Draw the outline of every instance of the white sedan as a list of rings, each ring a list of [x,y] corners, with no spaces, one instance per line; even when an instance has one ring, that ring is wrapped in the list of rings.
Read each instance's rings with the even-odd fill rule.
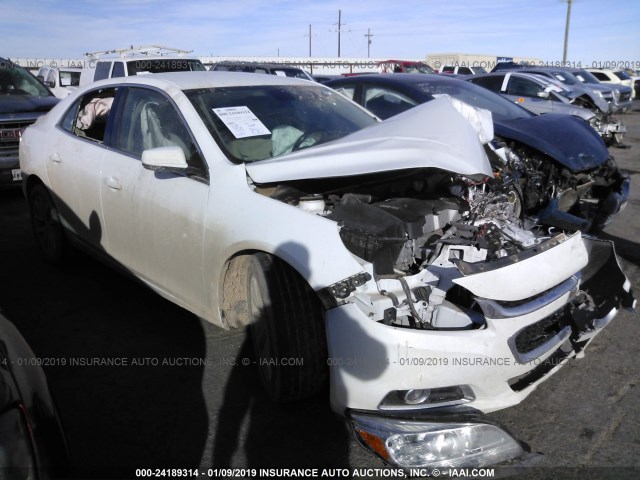
[[[306,81],[275,76],[220,72],[189,72],[107,80],[79,89],[23,134],[20,149],[21,167],[35,235],[45,259],[63,262],[70,244],[81,246],[129,271],[163,296],[223,328],[250,325],[263,383],[273,399],[284,401],[308,397],[329,381],[333,409],[347,417],[362,443],[386,461],[402,467],[487,466],[526,456],[520,444],[498,426],[470,413],[489,412],[517,404],[569,359],[581,354],[594,336],[614,317],[617,310],[634,302],[610,242],[583,238],[579,232],[548,231],[523,224],[520,193],[494,174],[482,143],[492,139],[491,115],[443,97],[382,122],[330,88]]]

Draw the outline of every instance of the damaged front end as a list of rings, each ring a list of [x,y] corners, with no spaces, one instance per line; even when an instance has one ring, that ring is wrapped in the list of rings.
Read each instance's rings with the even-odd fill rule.
[[[630,179],[626,173],[620,170],[600,140],[577,119],[548,114],[534,119],[517,122],[510,128],[503,128],[490,145],[490,156],[498,179],[507,187],[513,188],[520,196],[523,216],[533,224],[540,224],[572,231],[598,231],[605,227],[626,205],[629,193]],[[523,133],[527,127],[541,134],[536,137]],[[561,138],[553,132],[562,132]]]
[[[269,196],[338,223],[341,242],[363,264],[362,272],[317,291],[327,310],[327,331],[331,372],[333,409],[348,416],[360,441],[388,462],[407,468],[419,466],[486,466],[527,456],[516,441],[496,425],[488,426],[480,421],[452,422],[447,418],[432,419],[433,412],[453,414],[488,412],[518,404],[541,382],[571,358],[582,354],[589,342],[614,317],[619,308],[634,306],[629,283],[619,268],[612,243],[552,230],[526,229],[517,219],[520,206],[513,192],[497,192],[487,187],[493,180],[481,176],[469,177],[430,168],[352,178],[348,186],[334,180],[312,180],[278,185]],[[433,450],[443,442],[450,446],[452,457]]]
[[[623,138],[627,131],[626,126],[611,115],[606,115],[598,114],[589,121],[589,123],[592,127],[601,137],[605,143],[606,146],[610,146],[621,145],[623,142]]]
[[[523,195],[522,183],[492,176],[485,152],[469,141],[465,162],[456,167],[407,137],[380,138],[361,144],[364,133],[356,132],[354,141],[316,147],[312,163],[310,149],[297,155],[298,162],[282,161],[246,167],[255,192],[335,223],[342,246],[329,246],[348,249],[362,269],[317,291],[326,310],[332,408],[348,417],[360,441],[386,461],[405,468],[442,466],[490,466],[527,456],[519,443],[499,427],[481,420],[451,416],[487,413],[518,404],[568,359],[576,357],[621,308],[635,306],[629,283],[618,265],[612,243],[537,225],[526,216],[528,195]],[[448,118],[447,129],[466,128],[466,137],[442,136],[434,145],[454,158],[470,136],[478,147],[477,136],[462,116]],[[379,158],[394,152],[403,154],[405,161],[393,168],[393,162],[382,163]],[[441,102],[437,108],[440,120],[451,112]],[[345,175],[326,175],[326,171],[337,164]],[[381,128],[400,130],[407,118]],[[350,154],[352,163],[341,163],[344,151]],[[535,180],[540,186],[549,176]]]

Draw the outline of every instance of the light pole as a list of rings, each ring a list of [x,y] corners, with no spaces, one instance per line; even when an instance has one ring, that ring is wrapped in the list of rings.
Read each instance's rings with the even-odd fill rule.
[[[572,0],[567,0],[568,4],[567,11],[565,31],[564,41],[563,58],[563,64],[566,64],[567,58],[568,39],[569,33],[570,18],[571,10]]]

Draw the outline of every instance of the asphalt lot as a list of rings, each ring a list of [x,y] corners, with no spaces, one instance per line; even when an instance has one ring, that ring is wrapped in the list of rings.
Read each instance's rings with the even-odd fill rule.
[[[45,369],[68,435],[74,466],[79,477],[112,478],[134,477],[136,468],[297,468],[380,468],[382,464],[358,446],[340,419],[330,411],[326,393],[308,401],[284,406],[271,403],[260,389],[252,354],[244,331],[223,331],[166,301],[138,283],[80,253],[64,268],[51,267],[40,259],[31,232],[26,204],[19,191],[0,191],[0,310],[17,325],[38,356],[48,364]],[[640,365],[638,361],[640,324],[637,313],[621,312],[607,329],[590,346],[584,359],[570,363],[517,407],[490,415],[536,451],[544,453],[537,469],[525,472],[524,478],[640,478]],[[629,130],[625,141],[630,149],[610,149],[621,167],[632,174],[631,198],[627,207],[602,234],[615,242],[625,272],[632,282],[636,297],[640,297],[640,102],[636,100],[633,111],[620,117]],[[124,366],[106,366],[98,364],[103,359],[120,359]]]

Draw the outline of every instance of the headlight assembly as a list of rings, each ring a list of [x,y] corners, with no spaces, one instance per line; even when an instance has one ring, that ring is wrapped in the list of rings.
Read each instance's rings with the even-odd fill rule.
[[[388,462],[403,468],[441,467],[462,468],[483,468],[511,461],[524,456],[525,452],[519,443],[506,432],[496,425],[474,421],[450,422],[445,419],[441,421],[427,421],[411,420],[389,417],[380,417],[352,412],[350,417],[357,436],[360,442]]]

